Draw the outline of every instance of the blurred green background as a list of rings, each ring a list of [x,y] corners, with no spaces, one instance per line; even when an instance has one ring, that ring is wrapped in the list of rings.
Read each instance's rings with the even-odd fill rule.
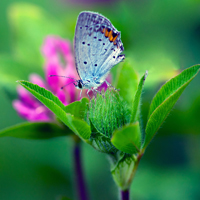
[[[74,31],[77,17],[80,11],[87,10],[99,12],[109,18],[116,28],[121,31],[126,57],[130,57],[134,68],[141,75],[148,69],[149,75],[145,84],[142,106],[144,124],[146,119],[150,102],[156,92],[164,82],[178,73],[182,70],[200,62],[200,0],[144,0],[122,1],[62,0],[24,0],[19,1],[13,0],[2,0],[0,4],[0,111],[0,130],[24,121],[16,113],[11,104],[13,99],[17,97],[16,88],[16,80],[28,80],[28,74],[35,72],[44,77],[43,70],[44,61],[40,49],[46,35],[58,35],[73,42]],[[200,75],[198,75],[186,89],[171,113],[148,148],[141,162],[131,188],[131,199],[146,200],[177,200],[200,199],[200,93],[199,89],[200,83]],[[0,200],[20,200],[24,199],[35,200],[52,200],[57,198],[61,195],[65,195],[73,199],[77,198],[74,188],[73,176],[72,150],[73,142],[68,136],[46,140],[25,140],[13,138],[0,138]],[[91,199],[99,200],[106,199],[117,199],[118,192],[109,171],[109,164],[105,155],[97,152],[88,145],[82,143],[83,162]]]

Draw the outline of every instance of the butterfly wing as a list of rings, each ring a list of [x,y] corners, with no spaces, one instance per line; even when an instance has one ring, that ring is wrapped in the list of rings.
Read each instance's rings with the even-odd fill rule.
[[[80,77],[82,80],[86,80],[89,78],[94,77],[98,81],[104,82],[106,76],[112,67],[117,64],[125,58],[125,56],[119,54],[124,50],[123,45],[120,38],[120,33],[111,23],[108,19],[101,15],[96,13],[90,12],[81,12],[78,17],[76,28],[74,41],[75,57],[76,67]]]

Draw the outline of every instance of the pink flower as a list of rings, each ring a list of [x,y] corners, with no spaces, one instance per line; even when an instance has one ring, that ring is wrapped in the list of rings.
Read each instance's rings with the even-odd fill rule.
[[[80,100],[80,90],[77,90],[72,82],[75,80],[69,78],[57,77],[60,76],[65,76],[73,78],[79,80],[78,74],[77,74],[73,55],[70,46],[70,42],[56,36],[48,36],[45,40],[42,48],[42,52],[44,56],[45,60],[44,70],[45,72],[45,82],[38,74],[31,74],[29,78],[30,82],[31,82],[45,88],[45,89],[50,90],[53,94],[57,96],[64,105],[67,105],[76,100]],[[19,99],[13,101],[13,106],[21,117],[29,121],[50,121],[54,119],[53,113],[41,103],[29,92],[20,85],[17,89],[19,95]],[[108,88],[105,82],[99,89],[100,91],[104,88],[105,91]],[[87,97],[86,92],[88,91],[83,91],[82,95]],[[50,77],[50,75],[59,75],[57,76]],[[107,80],[110,82],[110,75]],[[61,91],[61,87],[65,86],[66,85]],[[94,94],[90,93],[90,96]]]
[[[69,84],[66,88],[65,86],[62,91],[60,88],[71,82],[74,80],[60,77],[50,77],[50,75],[66,75],[73,78],[78,79],[78,76],[76,70],[72,53],[70,46],[70,42],[69,42],[58,37],[52,36],[48,36],[45,40],[42,49],[43,54],[45,58],[45,64],[44,68],[45,74],[45,82],[39,75],[31,74],[29,78],[30,82],[31,82],[47,89],[54,93],[60,100],[65,106],[72,102],[79,99],[79,93],[73,84]],[[20,116],[25,119],[29,121],[50,121],[54,119],[53,113],[41,103],[29,92],[21,86],[18,86],[17,88],[19,99],[13,101],[13,106]]]
[[[78,100],[78,92],[74,86],[73,84],[68,84],[75,81],[73,79],[67,78],[57,77],[59,76],[50,77],[50,75],[60,75],[69,77],[77,79],[79,79],[78,74],[77,74],[73,55],[70,46],[70,42],[55,36],[48,36],[45,40],[44,44],[42,48],[42,51],[45,58],[45,77],[51,91],[60,99],[63,104],[67,105],[72,102],[76,100]],[[61,87],[65,86],[66,85],[68,85],[62,89],[61,91]]]
[[[17,89],[19,97],[19,99],[13,101],[13,106],[18,113],[22,118],[24,118],[29,121],[49,121],[53,120],[53,113],[47,108],[31,94],[31,93],[21,86],[18,86]],[[46,87],[44,82],[41,77],[35,74],[31,74],[29,79],[31,82],[45,88]]]

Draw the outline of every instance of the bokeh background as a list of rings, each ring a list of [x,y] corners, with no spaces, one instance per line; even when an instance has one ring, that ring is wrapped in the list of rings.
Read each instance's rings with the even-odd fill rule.
[[[12,100],[17,97],[16,86],[16,80],[27,80],[30,73],[37,73],[44,77],[43,67],[44,61],[41,52],[41,46],[45,37],[49,35],[57,35],[73,42],[74,33],[77,17],[80,11],[87,10],[99,12],[109,18],[116,28],[121,31],[126,57],[130,58],[134,68],[141,75],[148,69],[149,75],[145,84],[142,106],[143,119],[145,124],[150,103],[155,93],[165,81],[174,76],[182,70],[200,62],[200,0],[194,0],[117,0],[104,1],[80,0],[1,0],[0,5],[0,130],[25,121],[18,116],[12,105]],[[200,84],[200,75],[198,75],[185,90],[178,102],[158,133],[151,143],[142,159],[131,188],[131,199],[146,200],[175,200],[179,199],[186,200],[200,199]],[[74,190],[72,154],[72,140],[68,137],[62,137],[46,140],[28,140],[4,137],[0,139],[0,200],[20,200],[24,199],[35,200],[54,200],[60,195],[65,195],[73,199],[77,197]],[[82,144],[83,162],[91,199],[99,200],[106,199],[118,199],[118,192],[110,174],[108,161],[105,155],[97,152],[87,144]]]

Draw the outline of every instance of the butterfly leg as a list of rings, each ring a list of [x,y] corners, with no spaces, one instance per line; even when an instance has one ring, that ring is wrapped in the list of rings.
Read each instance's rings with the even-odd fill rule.
[[[80,93],[80,99],[82,94],[82,89]]]
[[[87,94],[90,100],[91,100],[90,95],[89,97],[89,92],[92,90],[92,91],[94,95],[94,91],[95,91],[101,94],[98,90],[94,89],[88,90],[90,89],[88,89]]]
[[[95,89],[91,90],[94,91],[98,93],[104,97],[105,99],[105,96],[99,91]]]
[[[88,88],[87,95],[91,101],[91,99],[89,95],[90,90]]]
[[[114,90],[119,91],[119,89],[117,89],[110,84],[110,83],[105,80],[106,83],[108,87],[112,87]]]

